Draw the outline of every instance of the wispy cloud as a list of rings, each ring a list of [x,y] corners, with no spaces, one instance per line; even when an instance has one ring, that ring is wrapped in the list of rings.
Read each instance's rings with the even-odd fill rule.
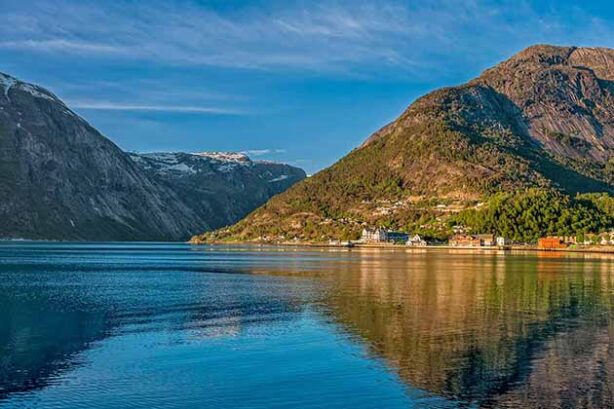
[[[341,69],[346,64],[354,64],[370,60],[378,60],[384,63],[404,60],[404,56],[398,54],[393,44],[383,46],[387,36],[406,35],[422,30],[404,23],[400,17],[400,9],[362,5],[357,3],[351,7],[333,6],[304,6],[290,5],[268,9],[249,9],[222,14],[192,2],[175,3],[155,1],[144,3],[125,2],[101,3],[62,1],[52,7],[46,2],[37,2],[23,10],[4,13],[0,18],[5,28],[0,30],[6,40],[0,43],[0,47],[45,52],[58,52],[90,55],[98,52],[105,57],[111,54],[124,58],[138,58],[172,63],[223,66],[256,69],[273,69],[279,67],[309,69]]]
[[[253,149],[249,150],[245,150],[241,152],[243,153],[250,156],[261,156],[275,154],[281,154],[286,153],[286,149]]]
[[[120,111],[165,112],[187,113],[194,114],[207,114],[230,115],[240,115],[242,112],[234,110],[216,107],[191,106],[175,105],[149,105],[127,104],[123,104],[104,102],[74,102],[69,104],[72,108],[84,110]]]
[[[25,39],[27,40],[4,41],[0,41],[0,49],[7,49],[30,50],[44,52],[56,52],[98,54],[117,54],[126,53],[128,50],[115,46],[101,43],[91,42],[77,41],[62,39],[39,40]]]
[[[392,66],[403,72],[423,72],[431,69],[436,56],[448,54],[464,57],[469,60],[491,50],[496,44],[513,47],[519,44],[553,40],[613,41],[614,31],[611,25],[578,9],[537,13],[528,2],[503,1],[497,4],[479,0],[459,1],[427,0],[419,2],[391,1],[282,2],[272,1],[265,6],[238,6],[233,9],[217,10],[195,1],[166,2],[155,0],[144,2],[121,1],[101,2],[61,0],[57,2],[36,1],[23,7],[18,1],[0,14],[0,47],[38,52],[58,52],[107,58],[140,59],[169,64],[204,65],[263,70],[287,69],[340,72],[369,71]],[[563,13],[572,12],[577,24],[560,24]]]

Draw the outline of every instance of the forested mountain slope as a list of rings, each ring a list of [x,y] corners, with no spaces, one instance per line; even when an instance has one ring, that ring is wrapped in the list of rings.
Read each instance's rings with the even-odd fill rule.
[[[614,192],[614,49],[562,47],[541,45],[528,48],[464,85],[437,90],[415,101],[400,117],[377,132],[362,145],[333,165],[278,196],[233,227],[198,237],[194,241],[225,240],[263,240],[272,241],[297,240],[323,241],[333,238],[355,238],[363,225],[380,225],[411,230],[429,230],[444,234],[456,216],[464,211],[484,207],[493,195],[503,192],[523,192],[529,189],[573,196],[580,192]],[[549,196],[556,202],[560,196]]]

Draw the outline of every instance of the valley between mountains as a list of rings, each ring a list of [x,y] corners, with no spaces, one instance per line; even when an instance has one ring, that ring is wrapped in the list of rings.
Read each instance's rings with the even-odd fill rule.
[[[240,153],[200,152],[130,153],[120,149],[49,91],[6,74],[0,75],[0,239],[88,240],[190,240],[194,243],[230,242],[311,243],[357,239],[363,229],[379,227],[423,235],[433,240],[445,240],[456,231],[499,234],[516,241],[530,242],[543,235],[570,235],[608,232],[614,228],[614,49],[586,48],[539,45],[528,48],[486,71],[466,84],[436,90],[416,100],[402,114],[332,166],[307,179],[304,171],[286,164],[256,161]]]
[[[234,223],[278,193],[306,177],[304,170],[283,164],[250,160],[245,154],[212,152],[194,153],[126,153],[73,111],[51,92],[41,87],[24,82],[5,74],[0,74],[0,239],[74,240],[187,240],[191,235]]]

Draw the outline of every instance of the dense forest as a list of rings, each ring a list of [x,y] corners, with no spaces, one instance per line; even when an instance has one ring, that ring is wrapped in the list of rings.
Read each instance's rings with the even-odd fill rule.
[[[467,201],[463,210],[451,212],[439,208],[435,199],[416,202],[413,207],[391,214],[363,220],[357,215],[335,219],[326,219],[308,211],[296,214],[289,223],[280,223],[280,217],[274,214],[269,217],[256,219],[248,226],[241,224],[200,236],[203,241],[290,241],[298,238],[302,241],[323,241],[331,239],[348,240],[357,240],[360,236],[362,228],[369,226],[420,234],[430,240],[445,241],[458,230],[473,234],[491,233],[511,239],[517,242],[535,242],[539,237],[551,235],[577,236],[581,239],[588,233],[608,232],[614,229],[614,197],[606,193],[588,193],[572,196],[553,189],[534,188],[504,193],[494,193],[486,202]],[[244,235],[236,235],[237,226]]]
[[[518,193],[498,193],[492,196],[485,209],[478,210],[474,209],[466,210],[451,218],[450,223],[466,226],[476,233],[494,233],[516,241],[531,242],[544,235],[581,235],[606,231],[614,228],[614,199],[611,195],[597,193],[583,194],[572,197],[550,190],[531,189]]]

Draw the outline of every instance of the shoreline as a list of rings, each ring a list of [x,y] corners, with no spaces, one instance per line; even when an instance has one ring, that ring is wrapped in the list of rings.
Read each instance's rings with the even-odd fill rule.
[[[526,252],[569,253],[598,254],[609,254],[614,255],[614,246],[571,247],[563,248],[541,248],[529,245],[525,246],[520,245],[502,246],[461,246],[439,245],[415,246],[410,246],[382,243],[384,244],[367,244],[353,243],[352,245],[317,243],[302,243],[286,242],[274,243],[242,242],[204,242],[200,243],[188,242],[188,244],[199,246],[206,245],[216,245],[225,246],[240,245],[264,247],[294,247],[317,248],[344,249],[352,250],[355,249],[377,249],[400,250],[458,250],[478,252],[504,251],[513,253]]]
[[[409,246],[389,243],[373,244],[352,243],[351,245],[339,244],[296,242],[255,242],[247,241],[225,242],[221,241],[213,242],[173,241],[73,241],[51,240],[11,239],[0,239],[0,243],[11,244],[40,243],[53,243],[74,244],[91,243],[138,244],[161,243],[186,244],[194,246],[242,246],[265,247],[287,247],[333,249],[345,249],[349,250],[356,249],[409,250],[456,250],[469,251],[475,253],[501,251],[513,253],[529,252],[552,253],[603,254],[614,255],[614,246],[569,247],[563,248],[540,248],[535,245],[487,246],[457,246],[443,245]]]

